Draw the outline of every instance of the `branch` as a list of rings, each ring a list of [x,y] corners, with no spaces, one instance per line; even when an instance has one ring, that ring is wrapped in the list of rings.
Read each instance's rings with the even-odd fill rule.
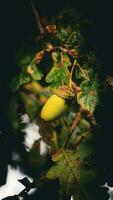
[[[48,52],[53,52],[57,50],[62,51],[60,52],[66,53],[72,57],[74,57],[74,59],[76,55],[77,57],[78,52],[75,50],[70,50],[61,46],[57,46],[53,47],[53,46],[49,44],[48,48],[45,50]]]
[[[34,13],[37,24],[37,26],[39,30],[40,34],[44,34],[44,31],[42,26],[40,22],[39,15],[36,9],[32,0],[31,1],[31,6]]]
[[[72,68],[70,74],[69,86],[72,88],[72,79],[74,70],[77,63],[77,62],[76,58],[73,63]]]
[[[69,134],[67,138],[67,139],[63,145],[62,149],[63,148],[66,148],[71,138],[73,132],[77,126],[80,121],[81,117],[81,114],[83,111],[81,107],[78,112],[76,114],[71,127],[70,128]]]

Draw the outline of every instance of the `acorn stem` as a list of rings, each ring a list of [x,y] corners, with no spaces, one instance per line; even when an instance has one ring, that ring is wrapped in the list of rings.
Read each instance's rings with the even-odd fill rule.
[[[73,63],[72,68],[70,74],[69,87],[73,88],[72,87],[72,78],[75,66],[76,66],[77,62],[76,58]]]

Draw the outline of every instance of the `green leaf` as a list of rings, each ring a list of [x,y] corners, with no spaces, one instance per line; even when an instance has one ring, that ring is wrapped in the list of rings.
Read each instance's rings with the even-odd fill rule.
[[[70,59],[66,53],[62,53],[61,55],[61,53],[57,51],[58,52],[53,52],[52,54],[53,66],[49,73],[47,75],[45,79],[47,83],[50,83],[50,87],[53,89],[55,89],[62,85],[65,85],[69,83],[70,73],[70,71],[68,69],[69,66],[71,66],[71,62]]]
[[[41,80],[43,75],[42,74],[38,68],[36,64],[32,63],[27,67],[27,72],[31,77],[33,80]]]
[[[80,104],[81,105],[83,109],[90,111],[92,113],[94,112],[95,108],[99,101],[98,91],[99,85],[97,80],[96,77],[91,77],[93,78],[87,81],[86,80],[82,82],[80,86],[81,88],[81,92],[79,92],[77,96],[77,100],[78,104]]]
[[[78,30],[76,31],[72,29],[72,28],[68,26],[69,27],[65,27],[59,26],[59,30],[56,36],[59,40],[61,45],[65,46],[67,49],[73,49],[73,48],[77,49],[80,44],[83,40],[83,39],[79,31]]]
[[[25,67],[26,66],[32,61],[34,54],[32,55],[33,54],[28,55],[30,54],[26,55],[23,55],[23,56],[19,62],[18,65],[21,67]]]
[[[66,66],[67,67],[71,66],[71,62],[69,57],[66,53],[62,53],[62,54],[59,52],[54,52],[52,53],[53,65],[56,67],[64,66],[65,67]]]
[[[49,73],[47,74],[46,79],[45,79],[47,83],[50,83],[50,87],[53,89],[55,89],[62,85],[68,84],[69,83],[70,73],[68,69],[68,66],[71,66],[71,62],[69,58],[66,54],[62,53],[62,54],[59,52],[53,52],[52,55],[53,62],[53,66]]]
[[[22,70],[13,80],[10,86],[10,87],[12,91],[12,92],[16,92],[22,85],[28,83],[32,80],[41,80],[42,76],[43,76],[42,74],[36,65],[37,64],[32,63],[31,64],[27,66],[28,67],[22,69]]]
[[[48,178],[53,180],[55,179],[59,179],[60,188],[60,192],[61,196],[69,196],[73,194],[80,198],[77,199],[82,200],[89,200],[89,198],[87,192],[87,185],[94,181],[96,177],[96,171],[94,168],[88,167],[88,162],[86,165],[85,160],[85,159],[92,154],[92,149],[91,145],[87,144],[85,144],[85,146],[78,149],[75,153],[71,151],[67,150],[64,151],[63,149],[58,153],[53,156],[54,165],[51,167],[47,174],[47,176]]]
[[[64,85],[69,83],[70,73],[67,67],[65,66],[61,67],[53,67],[49,73],[47,74],[46,78],[46,82],[49,83],[50,83],[50,87],[54,89],[60,87],[58,86]]]
[[[26,83],[30,82],[31,80],[31,79],[28,73],[24,70],[14,78],[10,86],[10,87],[12,91],[12,92],[16,92],[19,88],[21,86]]]
[[[60,52],[53,52],[52,55],[53,65],[55,66],[59,66],[60,68]]]
[[[68,67],[71,66],[71,62],[69,57],[66,53],[64,54],[63,52],[62,57],[62,64],[64,67]]]
[[[65,43],[67,40],[69,36],[72,31],[70,27],[69,28],[65,28],[60,26],[59,29],[59,30],[57,34],[58,39],[60,40],[61,44],[65,44]]]
[[[80,67],[82,66],[78,65],[76,71],[76,79],[80,79],[89,80],[90,79],[90,75],[89,75],[91,72],[91,68],[89,71],[89,69],[85,67]]]
[[[23,93],[22,91],[21,96],[24,102],[25,110],[25,111],[29,116],[31,120],[35,118],[37,116],[40,109],[40,105],[37,98],[35,97],[37,96],[31,95],[29,93],[29,95],[25,93]]]
[[[20,67],[26,67],[28,64],[29,66],[29,64],[33,59],[35,55],[35,53],[36,49],[35,51],[33,47],[33,49],[28,46],[24,47],[23,48],[23,49],[18,50],[15,57],[15,64],[19,66]]]

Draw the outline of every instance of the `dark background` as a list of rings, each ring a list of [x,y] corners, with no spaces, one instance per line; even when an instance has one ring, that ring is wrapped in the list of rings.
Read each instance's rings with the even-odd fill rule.
[[[1,19],[0,28],[0,38],[1,42],[0,43],[1,50],[0,57],[1,55],[0,74],[0,79],[2,82],[0,85],[7,83],[14,70],[10,63],[12,62],[12,58],[18,46],[23,40],[29,36],[33,35],[37,29],[33,12],[31,7],[30,0],[12,0],[8,1],[0,1],[0,21]],[[33,0],[36,6],[40,15],[45,15],[49,17],[57,14],[62,8],[67,7],[74,8],[80,11],[86,18],[94,21],[96,28],[95,34],[99,33],[98,34],[98,48],[100,53],[100,57],[103,65],[103,70],[108,73],[110,73],[113,71],[112,67],[113,63],[112,54],[113,31],[112,28],[113,22],[113,18],[112,5],[110,1],[84,0]]]
[[[8,88],[11,77],[14,75],[14,71],[16,70],[16,66],[12,65],[14,55],[17,49],[27,37],[31,36],[35,34],[37,29],[33,12],[31,7],[30,0],[12,0],[8,1],[4,0],[5,1],[0,1],[0,50],[1,48],[0,55],[0,115],[0,130],[6,131],[7,133],[8,122],[7,118],[4,112],[7,113],[7,107],[9,100],[9,93]],[[95,33],[92,33],[97,35],[97,42],[99,57],[101,61],[103,74],[113,74],[113,58],[112,54],[113,44],[113,19],[112,2],[108,1],[96,0],[40,0],[34,0],[35,5],[38,10],[40,15],[44,15],[50,18],[58,13],[62,8],[66,7],[70,8],[74,8],[81,12],[84,16],[86,18],[94,21],[96,28]],[[104,125],[103,128],[103,139],[101,144],[100,142],[100,154],[103,159],[104,164],[104,158],[107,158],[105,162],[109,163],[112,161],[110,155],[113,150],[112,146],[113,118],[113,112],[111,112],[113,105],[113,99],[112,90],[110,90],[104,97],[102,112],[99,111],[97,118],[101,124],[101,117]],[[2,150],[0,156],[4,154],[4,158],[7,154],[6,145]],[[3,136],[0,136],[1,144],[3,145],[3,140],[5,143],[5,139],[1,138]],[[110,164],[110,170],[108,166],[108,171],[110,171],[110,178],[111,176],[112,167]],[[109,133],[109,137],[105,135],[107,131]],[[6,166],[6,162],[4,165]]]
[[[104,65],[104,70],[109,72],[113,71],[112,68],[113,61],[112,56],[112,52],[113,32],[112,28],[113,24],[113,18],[112,5],[110,1],[84,0],[33,0],[36,6],[40,15],[45,15],[49,17],[57,14],[62,8],[67,7],[74,8],[78,10],[88,19],[93,20],[96,25],[96,30],[95,34],[99,34],[98,41],[98,47],[100,51],[101,59]],[[0,35],[1,43],[0,42],[1,50],[1,58],[3,62],[1,66],[1,70],[0,77],[3,80],[7,79],[11,74],[13,70],[11,66],[10,67],[10,62],[14,52],[15,52],[17,47],[22,40],[27,37],[34,34],[37,29],[34,16],[31,7],[30,0],[12,0],[8,1],[0,1],[0,15],[1,13],[0,21],[1,19],[0,27],[0,31],[1,37]]]

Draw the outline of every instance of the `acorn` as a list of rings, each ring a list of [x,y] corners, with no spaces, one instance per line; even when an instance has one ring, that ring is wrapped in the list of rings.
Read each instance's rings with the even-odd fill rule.
[[[66,101],[70,98],[69,93],[67,93],[67,88],[63,86],[63,88],[60,87],[47,101],[44,105],[41,111],[41,118],[47,122],[52,121],[57,119],[61,116],[67,111],[68,111],[69,106],[68,105],[68,101]],[[65,89],[65,93],[64,91]],[[62,95],[63,93],[63,97]],[[67,96],[65,95],[67,94]]]
[[[46,121],[50,121],[54,120],[58,118],[67,110],[68,106],[63,98],[60,97],[55,94],[53,94],[47,101],[43,107],[41,113],[41,118]]]

